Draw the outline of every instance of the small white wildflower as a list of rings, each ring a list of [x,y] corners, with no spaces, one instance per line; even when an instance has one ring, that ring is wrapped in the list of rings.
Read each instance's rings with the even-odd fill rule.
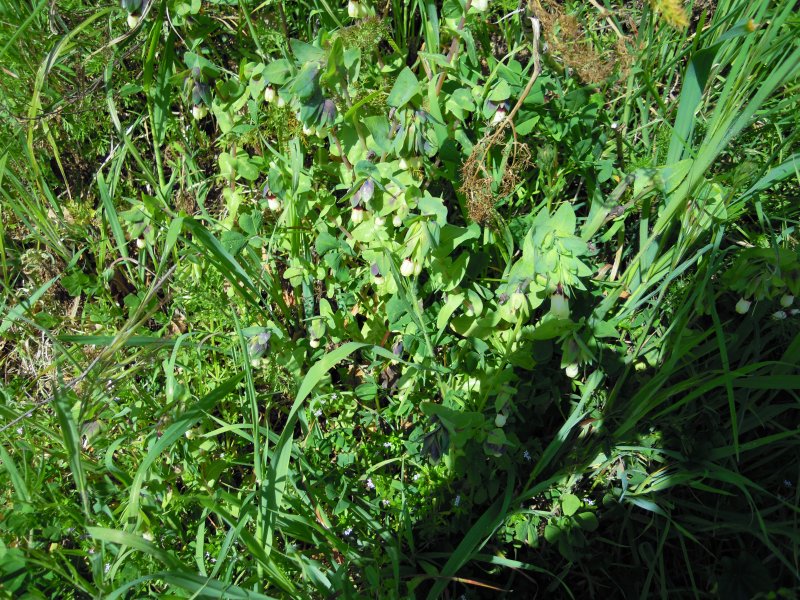
[[[460,505],[461,500],[461,496],[459,495],[457,495],[454,500],[454,506],[457,507]]]
[[[791,488],[793,485],[791,481],[787,479],[785,481],[784,479],[783,485],[788,488]]]
[[[530,451],[526,450],[523,453],[523,457],[526,461],[530,461],[531,459]]]
[[[106,563],[104,566],[104,573],[108,573],[109,572],[111,567],[110,563]]]
[[[22,427],[18,427],[16,430],[16,432],[18,435],[22,435],[24,430],[23,429]]]
[[[353,530],[352,529],[350,526],[343,531],[343,535],[346,537],[351,535]]]
[[[320,417],[322,414],[322,410],[318,409],[314,412],[314,414],[316,417]]]
[[[594,506],[595,502],[593,499],[589,498],[585,498],[584,501],[588,506]]]
[[[351,214],[351,219],[354,224],[361,224],[364,220],[365,214],[365,210],[362,208],[357,206],[352,209]]]
[[[365,486],[366,484],[367,489],[372,490],[376,489],[375,488],[375,486],[371,478],[368,478],[366,481]]]
[[[419,473],[415,473],[412,478],[414,480],[412,481],[417,481],[419,479],[420,475]]]
[[[778,311],[777,311],[772,314],[772,318],[775,320],[782,320],[786,319],[787,315],[785,311],[780,310]]]
[[[392,447],[392,443],[390,442],[384,442],[383,446],[386,448],[390,448]]]
[[[338,395],[335,393],[334,392],[331,396],[331,400],[336,400],[338,399]]]
[[[390,500],[386,499],[384,499],[382,500],[382,504],[384,507],[388,507],[390,504]]]

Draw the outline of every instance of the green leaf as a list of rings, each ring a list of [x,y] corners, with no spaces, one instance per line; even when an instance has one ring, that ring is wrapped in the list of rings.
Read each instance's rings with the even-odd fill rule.
[[[586,511],[576,514],[574,518],[582,529],[589,532],[593,532],[597,530],[599,526],[598,520],[596,516],[593,512]]]
[[[257,210],[253,210],[253,211],[243,214],[239,218],[239,226],[247,233],[252,236],[258,235],[263,221],[263,216],[261,212]]]
[[[241,250],[247,243],[247,238],[241,233],[237,231],[226,231],[221,234],[220,242],[227,252],[234,256],[238,255]]]
[[[551,524],[547,524],[544,531],[544,536],[546,540],[550,543],[554,543],[558,540],[561,535],[561,529],[556,526]]]
[[[325,57],[325,51],[321,48],[309,44],[296,39],[290,39],[289,44],[292,52],[300,64],[323,60]]]
[[[565,516],[572,516],[581,508],[582,504],[581,500],[577,496],[568,493],[561,497],[561,503],[562,511]]]
[[[419,91],[419,84],[413,72],[406,66],[398,77],[387,99],[387,104],[397,108],[401,108],[411,100]]]
[[[286,59],[278,59],[267,64],[262,72],[262,77],[267,82],[276,85],[282,85],[290,79],[291,75],[291,67],[290,62]]]

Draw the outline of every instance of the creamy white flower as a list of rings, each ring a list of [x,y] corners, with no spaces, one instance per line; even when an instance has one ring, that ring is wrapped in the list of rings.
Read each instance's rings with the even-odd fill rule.
[[[551,296],[551,305],[550,312],[556,317],[562,319],[569,318],[570,312],[568,300],[563,294],[556,293]]]
[[[275,89],[271,86],[267,85],[264,91],[264,99],[266,103],[271,103],[275,100],[276,94]]]
[[[403,259],[400,269],[400,273],[405,277],[409,277],[414,273],[416,266],[410,258]]]

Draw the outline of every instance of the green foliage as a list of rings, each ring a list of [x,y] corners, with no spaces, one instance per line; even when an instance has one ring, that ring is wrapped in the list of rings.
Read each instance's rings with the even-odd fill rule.
[[[471,2],[453,2],[247,3],[234,0],[130,0],[101,8],[76,0],[52,6],[37,1],[0,7],[0,211],[0,307],[0,480],[6,510],[0,520],[0,591],[34,597],[378,598],[528,596],[790,597],[798,588],[798,394],[800,263],[797,243],[799,23],[792,2],[720,0],[714,10],[660,2],[600,7],[586,3]]]

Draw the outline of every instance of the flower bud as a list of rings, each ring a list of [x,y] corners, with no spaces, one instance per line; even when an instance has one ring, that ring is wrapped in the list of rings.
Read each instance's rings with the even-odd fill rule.
[[[374,182],[370,177],[361,185],[359,192],[361,201],[365,202],[365,203],[370,201],[374,194],[374,190],[375,186]]]
[[[384,226],[386,221],[384,217],[377,215],[379,216],[375,216],[375,225],[378,227],[382,227]]]
[[[400,269],[400,273],[405,277],[409,277],[414,273],[415,269],[415,263],[409,258],[403,259]]]
[[[735,307],[735,311],[739,314],[746,314],[749,310],[751,305],[751,301],[749,301],[744,298],[740,298]]]
[[[275,100],[276,94],[275,89],[271,86],[267,85],[264,91],[264,101],[267,103],[271,103]]]
[[[127,15],[127,23],[130,29],[133,29],[138,26],[139,22],[140,22],[141,16],[137,14],[131,14],[133,13]]]
[[[771,315],[774,320],[782,320],[786,319],[787,316],[786,312],[782,311],[776,311]]]
[[[146,247],[146,243],[144,239],[142,238],[137,238],[136,241],[136,247],[141,250],[142,250]]]
[[[524,294],[518,291],[515,292],[510,295],[510,305],[513,313],[515,313],[526,305],[526,299]]]
[[[337,115],[337,109],[335,103],[332,99],[325,99],[322,104],[322,112],[321,116],[322,120],[322,125],[330,125],[334,123],[336,119]]]
[[[280,108],[284,107],[286,104],[286,100],[282,97],[279,95],[278,94],[276,105]]]
[[[354,0],[350,0],[347,6],[348,16],[353,19],[358,18],[361,12],[360,3]]]
[[[394,227],[398,228],[402,226],[403,222],[403,218],[399,215],[395,215],[392,220],[392,223]]]
[[[472,4],[472,8],[479,12],[485,12],[488,8],[489,0],[473,0]]]
[[[384,283],[384,279],[380,271],[380,269],[376,262],[371,265],[370,271],[373,277],[376,285],[380,285]]]
[[[355,206],[357,207],[353,207],[351,214],[351,219],[354,224],[359,224],[363,222],[365,214],[365,210],[359,206]]]
[[[551,296],[551,304],[550,313],[554,315],[556,318],[563,319],[569,318],[570,314],[568,299],[562,294],[556,293]]]
[[[570,363],[565,369],[565,373],[569,378],[574,379],[578,375],[579,367],[578,363]]]
[[[311,348],[315,349],[319,347],[320,345],[320,341],[318,338],[312,337],[309,340],[309,344]]]
[[[780,305],[784,308],[788,308],[793,304],[794,300],[794,296],[790,294],[785,294],[781,297],[780,301]]]

